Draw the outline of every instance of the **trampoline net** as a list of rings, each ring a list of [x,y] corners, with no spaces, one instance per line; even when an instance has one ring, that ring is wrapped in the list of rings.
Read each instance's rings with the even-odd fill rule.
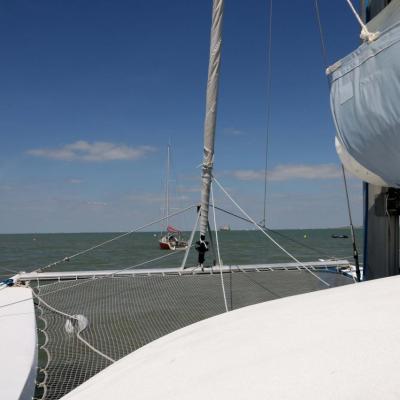
[[[67,314],[86,316],[89,325],[80,333],[81,337],[101,352],[115,360],[119,359],[152,341],[178,329],[199,321],[225,312],[225,308],[221,285],[221,278],[219,274],[204,273],[183,275],[155,275],[64,281],[39,286],[34,290],[48,305]],[[37,307],[40,347],[38,382],[36,394],[37,399],[58,399],[112,363],[92,350],[78,339],[76,334],[68,333],[66,326],[68,318],[51,310],[39,301]],[[304,270],[274,271],[229,272],[224,274],[224,283],[227,299],[228,309],[233,310],[246,306],[282,297],[318,290],[325,288],[316,278]],[[338,273],[317,272],[321,276],[333,286],[337,286],[352,283],[352,280]]]

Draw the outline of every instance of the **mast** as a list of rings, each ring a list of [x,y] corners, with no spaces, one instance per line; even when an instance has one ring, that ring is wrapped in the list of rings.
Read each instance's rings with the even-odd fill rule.
[[[221,60],[222,30],[222,22],[223,16],[224,0],[213,0],[212,18],[212,22],[210,42],[210,55],[208,73],[205,120],[204,125],[204,151],[202,169],[202,186],[200,216],[200,240],[204,240],[207,232],[210,192],[214,155],[215,132],[217,111],[217,104],[220,64]]]
[[[170,212],[169,205],[169,187],[170,167],[170,144],[168,144],[167,149],[167,165],[166,184],[166,225],[168,229],[169,221],[169,216]]]

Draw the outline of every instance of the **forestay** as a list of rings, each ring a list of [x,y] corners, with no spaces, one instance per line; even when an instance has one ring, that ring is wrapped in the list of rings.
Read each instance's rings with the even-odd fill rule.
[[[368,31],[379,32],[377,39],[371,42],[365,42],[355,51],[328,69],[331,74],[331,107],[337,131],[338,146],[343,154],[352,158],[356,161],[358,170],[365,168],[369,175],[364,173],[362,178],[376,184],[376,175],[380,182],[392,187],[400,187],[400,181],[397,174],[400,169],[400,67],[400,0],[393,0],[384,10],[368,24]],[[341,157],[347,168],[349,163]]]

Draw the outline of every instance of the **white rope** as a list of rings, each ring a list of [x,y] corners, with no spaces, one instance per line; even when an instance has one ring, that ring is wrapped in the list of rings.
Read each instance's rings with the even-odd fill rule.
[[[267,54],[267,78],[266,97],[267,101],[266,112],[266,127],[265,150],[265,160],[264,183],[264,194],[263,215],[263,219],[260,224],[265,227],[266,226],[267,198],[268,171],[269,153],[269,142],[271,119],[271,98],[272,76],[272,28],[273,6],[273,0],[270,0],[269,9],[268,35]]]
[[[140,227],[124,233],[106,241],[102,242],[87,249],[81,251],[77,253],[54,262],[45,266],[38,268],[32,272],[38,272],[39,270],[43,270],[54,266],[62,262],[70,261],[71,259],[88,252],[110,243],[116,240],[124,237],[131,234],[139,231],[150,226],[158,223],[171,217],[178,215],[187,211],[197,206],[192,205],[181,210],[157,220],[151,222]]]
[[[192,246],[193,241],[195,233],[197,228],[200,215],[200,209],[197,213],[197,215],[195,223],[192,231],[191,234],[185,254],[181,264],[181,269],[184,270],[186,265],[186,263],[189,253],[190,249]]]
[[[213,188],[211,183],[210,190],[211,196],[211,200],[213,212],[213,219],[215,232],[216,242],[217,254],[220,272],[222,290],[223,294],[225,309],[227,313],[229,310],[228,308],[226,296],[224,282],[222,267],[223,267],[222,261],[220,255],[220,251],[218,237],[218,231],[216,221],[216,216],[214,204],[214,201]],[[211,231],[210,234],[211,236]]]
[[[77,334],[77,338],[83,343],[90,349],[96,353],[103,357],[109,361],[113,363],[117,361],[115,360],[103,353],[97,349],[84,339],[80,336],[80,331],[78,331]]]
[[[116,361],[96,348],[87,341],[80,336],[80,330],[77,330],[77,338],[89,348],[93,351],[109,361],[113,363]],[[49,309],[54,312],[63,316],[69,319],[79,320],[78,319],[78,318],[72,315],[70,315],[59,310],[51,306],[47,303],[38,295],[32,290],[33,295],[43,304]]]
[[[213,179],[224,193],[242,213],[269,239],[279,248],[286,254],[302,267],[324,284],[330,288],[330,284],[311,271],[311,270],[300,261],[296,258],[284,248],[275,240],[261,227],[242,209],[239,205],[229,194],[222,186],[214,176]]]
[[[360,38],[364,41],[368,41],[366,42],[370,43],[374,41],[378,38],[380,33],[378,32],[369,32],[369,31],[366,25],[362,20],[352,3],[351,0],[346,0],[353,13],[356,18],[362,29],[361,31]]]

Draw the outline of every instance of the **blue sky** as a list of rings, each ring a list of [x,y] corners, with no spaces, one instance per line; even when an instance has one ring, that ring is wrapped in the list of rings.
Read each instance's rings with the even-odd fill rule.
[[[167,143],[171,139],[173,151],[173,208],[199,202],[199,168],[202,158],[203,123],[208,60],[211,1],[170,0],[116,1],[7,0],[0,3],[0,45],[2,56],[0,71],[0,233],[42,232],[125,231],[161,216]],[[330,114],[328,90],[323,66],[313,1],[274,1],[273,14],[271,113],[269,158],[270,174],[268,220],[272,228],[342,226],[347,224],[344,192],[334,148],[334,128]],[[221,76],[217,129],[215,169],[219,179],[244,208],[258,221],[262,218],[263,187],[262,174],[265,158],[267,65],[266,61],[268,0],[228,0],[225,6]],[[335,62],[358,46],[359,28],[345,1],[321,1],[321,16],[325,32],[329,63]],[[351,178],[350,183],[355,222],[361,224],[361,183]],[[218,214],[218,223],[240,228],[246,226]],[[183,228],[191,228],[194,216],[189,215],[174,222]],[[215,189],[218,205],[234,210],[233,206]]]

